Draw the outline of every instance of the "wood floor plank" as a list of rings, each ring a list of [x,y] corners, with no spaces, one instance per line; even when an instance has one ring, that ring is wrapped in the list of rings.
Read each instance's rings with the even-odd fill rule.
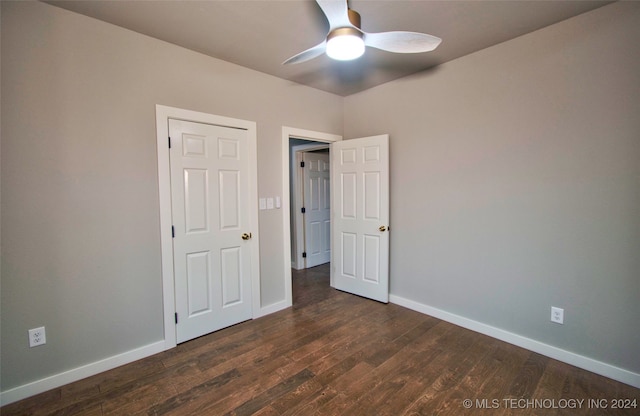
[[[337,390],[332,387],[327,387],[317,394],[312,396],[302,404],[296,407],[291,408],[282,413],[282,416],[299,415],[313,415],[329,401],[338,395]]]
[[[250,361],[237,368],[228,371],[237,371],[239,375],[223,385],[217,386],[214,390],[208,389],[202,394],[190,393],[191,398],[187,407],[183,406],[166,413],[170,415],[195,414],[214,414],[219,415],[224,414],[253,397],[281,382],[282,378],[275,370],[290,364],[292,361],[283,357],[274,360],[257,362]],[[184,413],[186,409],[190,413]]]
[[[95,376],[93,377],[89,377],[80,381],[63,386],[60,389],[60,400],[63,402],[71,403],[88,399],[93,398],[100,394],[100,378]]]
[[[123,386],[128,385],[147,376],[152,376],[161,372],[165,369],[161,359],[157,354],[134,362],[129,365],[110,370],[99,375],[99,388],[101,393],[107,393],[112,390],[118,389]]]
[[[277,411],[280,416],[291,410],[296,408],[309,401],[311,397],[318,395],[325,387],[314,377],[301,384],[294,389],[274,399],[270,403],[270,407]]]
[[[60,408],[63,406],[61,402],[61,388],[56,388],[45,392],[41,393],[30,398],[9,404],[0,408],[0,415],[12,414],[12,416],[35,415],[36,411],[40,411],[40,414],[48,414],[45,412],[50,412]],[[72,399],[70,405],[74,402]]]
[[[270,405],[267,406],[262,408],[253,414],[255,416],[281,416],[281,413]]]
[[[366,400],[367,395],[374,391],[389,378],[409,367],[416,368],[415,363],[423,360],[427,363],[442,351],[438,348],[429,349],[429,347],[437,344],[438,340],[446,335],[448,331],[441,331],[438,326],[418,325],[415,330],[415,334],[420,333],[420,337],[408,336],[398,338],[395,344],[390,344],[385,339],[383,343],[382,352],[388,358],[376,367],[378,359],[384,355],[377,355],[375,360],[367,360],[367,356],[363,357],[363,362],[368,363],[373,369],[369,377],[358,380],[356,384],[344,389],[350,394],[341,394],[330,401],[323,410],[328,414],[341,414],[335,412],[360,412],[362,409],[356,405],[361,401]],[[405,349],[414,353],[405,354],[399,352]],[[421,355],[425,350],[429,351],[431,356]],[[410,340],[414,341],[411,348],[408,343]],[[424,350],[416,348],[420,344]],[[423,338],[428,342],[421,342]]]
[[[547,357],[532,352],[527,360],[522,367],[521,370],[514,380],[508,393],[507,394],[508,397],[521,398],[530,398],[532,397],[550,359]]]
[[[565,383],[570,367],[568,364],[562,363],[554,360],[550,360],[547,365],[544,373],[541,378],[535,391],[533,397],[539,399],[551,399],[555,400],[566,399],[578,399],[580,398],[566,396],[564,390]],[[561,416],[568,415],[575,412],[575,410],[566,408],[568,409],[558,409],[556,414]],[[584,410],[582,407],[580,413],[586,415],[591,414],[587,406],[584,406]]]
[[[246,354],[239,356],[231,361],[226,360],[223,364],[227,366],[237,366],[250,361],[258,363],[280,357],[288,357],[292,352],[299,348],[303,348],[318,339],[330,333],[341,325],[338,318],[331,320],[327,319],[323,321],[315,321],[314,326],[319,322],[323,322],[322,326],[306,333],[306,335],[292,338],[284,338],[282,335],[266,338]]]
[[[513,381],[519,373],[522,366],[528,358],[531,352],[521,348],[504,343],[500,343],[490,357],[497,369],[491,379],[492,383],[486,383],[480,387],[475,396],[469,399],[494,399],[501,400],[507,397],[507,393],[509,390]]]
[[[477,360],[475,364],[451,393],[446,400],[448,404],[457,410],[455,414],[464,415],[478,414],[478,409],[476,405],[477,401],[487,400],[486,398],[478,396],[478,392],[482,390],[487,384],[492,382],[494,374],[499,370],[493,355],[497,349],[500,342],[496,340],[485,337],[487,348],[487,354]],[[474,407],[467,409],[464,405],[464,400],[472,400]],[[444,410],[445,406],[439,406],[440,411]],[[482,408],[479,413],[482,414]]]
[[[158,404],[151,406],[148,413],[151,415],[163,415],[177,412],[182,413],[189,410],[193,403],[198,400],[202,400],[206,394],[212,390],[217,390],[231,381],[240,377],[240,373],[236,368],[226,373],[195,386],[191,389],[187,391],[170,397],[166,400]]]
[[[495,350],[495,346],[490,342],[482,342],[478,341],[473,343],[470,347],[462,352],[456,363],[451,363],[439,378],[432,384],[428,387],[426,395],[432,394],[430,403],[427,407],[423,405],[420,409],[420,414],[449,414],[453,413],[457,414],[464,410],[463,401],[469,398],[470,391],[465,391],[465,381],[469,380],[473,377],[472,372],[482,360]]]
[[[234,368],[239,368],[247,363],[264,361],[274,356],[273,350],[278,347],[285,344],[287,339],[291,339],[290,336],[286,337],[286,328],[281,331],[279,329],[270,334],[262,338],[257,338],[250,341],[243,345],[239,345],[237,349],[218,354],[217,356],[210,356],[208,353],[203,356],[198,356],[198,368],[200,371],[184,379],[176,380],[176,386],[179,392],[183,391],[193,384],[201,380],[214,377],[218,374],[226,372]],[[303,333],[308,335],[311,331],[297,332],[299,338]]]
[[[143,386],[135,390],[122,393],[103,401],[102,406],[102,415],[132,415],[137,413],[141,413],[154,406],[165,401],[167,397],[173,397],[176,393],[175,389],[166,378],[165,380]]]
[[[429,371],[422,377],[416,377],[415,372],[411,378],[422,383],[426,387],[421,393],[418,400],[411,404],[406,402],[403,407],[414,413],[421,414],[427,414],[438,409],[438,405],[449,405],[448,396],[476,362],[488,352],[488,346],[484,343],[474,343],[474,338],[469,334],[458,329],[442,337],[451,345],[456,345],[456,348],[444,349],[431,360],[428,365]]]
[[[71,416],[75,415],[90,416],[98,416],[102,415],[102,409],[100,403],[94,403],[88,406],[81,406],[81,407],[73,405],[63,408],[53,412],[47,412],[46,414],[49,416]],[[5,412],[1,414],[5,416]]]
[[[251,399],[243,403],[231,411],[225,414],[226,415],[248,416],[258,411],[262,408],[270,404],[272,400],[278,398],[284,394],[295,389],[306,381],[310,380],[314,375],[311,371],[305,369],[286,379]]]
[[[376,414],[380,416],[387,415],[391,416],[396,415],[409,408],[410,404],[426,390],[426,377],[415,376],[415,369],[413,372],[409,371],[403,372],[398,376],[403,378],[404,384],[400,390],[398,390],[394,396],[379,406],[376,410]],[[472,397],[478,387],[487,382],[491,374],[497,370],[489,358],[490,354],[496,347],[497,342],[493,343],[489,341],[486,345],[487,351],[484,357],[475,361],[470,363],[472,367],[470,371],[465,375],[448,400],[460,403],[465,399]],[[426,350],[419,362],[421,366],[426,369],[431,367],[431,363],[440,351],[436,349]],[[430,356],[426,355],[429,351],[432,355]]]
[[[325,396],[324,389],[329,386],[332,386],[334,390],[337,389],[347,381],[354,377],[356,382],[371,371],[372,367],[363,361],[364,354],[369,345],[374,343],[374,340],[370,337],[358,345],[358,347],[342,355],[333,355],[340,358],[334,365],[318,373],[316,377],[308,382],[309,386],[304,388],[299,392],[292,393],[298,393],[283,397],[278,401],[271,404],[286,414],[290,409],[300,405],[301,401],[318,394]],[[315,362],[310,357],[306,357],[303,365],[307,363],[314,364]],[[322,356],[318,360],[325,362]]]
[[[303,346],[298,347],[289,354],[289,357],[296,361],[302,360],[307,356],[317,355],[323,349],[336,349],[337,345],[342,345],[349,341],[364,335],[370,333],[371,328],[368,324],[371,318],[368,316],[361,316],[367,311],[366,304],[362,304],[361,308],[354,310],[354,314],[350,314],[349,319],[345,320],[343,325]]]

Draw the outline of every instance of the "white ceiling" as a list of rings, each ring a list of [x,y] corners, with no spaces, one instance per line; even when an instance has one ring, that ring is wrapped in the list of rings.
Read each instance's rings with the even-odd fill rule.
[[[369,48],[362,58],[349,62],[337,62],[323,56],[305,63],[283,66],[282,62],[291,56],[321,42],[328,31],[328,23],[314,0],[242,0],[224,1],[144,0],[128,1],[82,0],[78,1],[47,1],[47,3],[89,16],[217,58],[288,80],[344,96],[420,71],[505,41],[610,3],[610,1],[543,1],[489,1],[485,0],[463,1],[399,0],[351,0],[348,5],[361,14],[363,30],[369,32],[400,30],[428,33],[442,38],[443,42],[435,51],[421,54],[394,54]]]

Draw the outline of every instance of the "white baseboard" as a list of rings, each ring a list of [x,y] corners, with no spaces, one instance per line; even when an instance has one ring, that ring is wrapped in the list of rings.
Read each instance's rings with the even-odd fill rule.
[[[292,306],[291,302],[287,302],[287,300],[285,300],[263,307],[254,314],[253,319],[255,319],[274,313]]]
[[[506,342],[546,356],[635,387],[640,388],[640,374],[636,373],[574,353],[516,334],[461,316],[398,296],[390,294],[390,302],[462,327]]]
[[[6,391],[0,392],[0,405],[4,405],[18,401],[23,399],[70,383],[132,362],[155,354],[165,350],[165,341],[160,341],[124,353],[95,362],[23,385],[11,389]]]

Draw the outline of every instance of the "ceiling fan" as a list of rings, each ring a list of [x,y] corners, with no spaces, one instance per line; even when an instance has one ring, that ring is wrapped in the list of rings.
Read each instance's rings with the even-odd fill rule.
[[[325,40],[319,44],[287,59],[283,64],[295,64],[307,61],[326,53],[330,58],[338,60],[351,60],[359,57],[365,52],[365,45],[390,52],[399,53],[420,53],[434,50],[442,42],[440,38],[430,35],[416,32],[398,31],[371,33],[364,32],[360,28],[361,19],[359,14],[348,7],[347,0],[316,0],[329,22],[330,28]]]

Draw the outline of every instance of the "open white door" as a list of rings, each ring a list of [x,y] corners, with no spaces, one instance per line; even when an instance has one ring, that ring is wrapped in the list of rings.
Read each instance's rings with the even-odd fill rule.
[[[332,284],[337,289],[386,303],[389,297],[389,135],[376,136],[342,141],[331,144],[332,232]]]
[[[329,153],[309,152],[303,152],[303,163],[304,217],[306,268],[314,267],[329,262],[331,250],[330,239],[330,172]]]
[[[255,208],[250,199],[249,137],[246,130],[186,121],[169,119],[169,132],[171,139],[170,159],[172,206],[174,275],[175,283],[176,336],[179,343],[249,319],[252,315],[251,277],[252,264],[251,245],[258,243],[250,238],[257,231],[250,228],[250,210]]]

